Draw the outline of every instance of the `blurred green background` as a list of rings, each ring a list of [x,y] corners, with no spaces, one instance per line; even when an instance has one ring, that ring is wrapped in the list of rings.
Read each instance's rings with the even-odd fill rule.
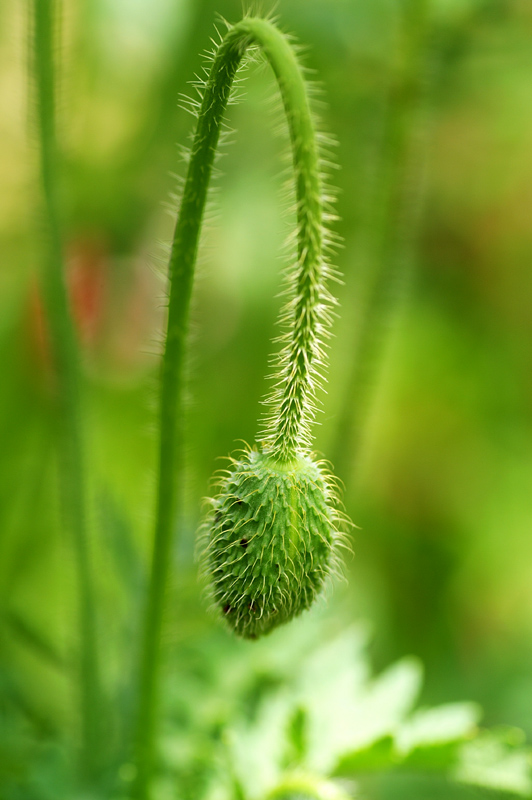
[[[420,656],[426,664],[425,701],[469,698],[484,704],[487,723],[521,725],[532,737],[532,268],[532,4],[523,0],[280,0],[276,9],[282,27],[308,46],[304,59],[323,87],[322,125],[338,139],[332,180],[339,189],[337,230],[344,242],[335,257],[344,283],[333,288],[341,303],[330,351],[331,363],[316,435],[316,451],[331,460],[345,487],[343,503],[358,528],[353,531],[354,558],[346,559],[346,581],[329,594],[329,616],[339,622],[369,621],[373,630],[371,655],[378,669],[405,653]],[[241,0],[64,0],[58,56],[58,131],[63,160],[60,184],[68,282],[84,360],[86,387],[84,421],[90,476],[92,555],[96,567],[105,680],[110,692],[131,668],[137,624],[138,596],[151,535],[155,452],[154,419],[157,367],[164,313],[164,249],[171,236],[176,178],[185,171],[177,145],[186,144],[195,121],[177,105],[201,66],[218,14],[235,22],[241,15]],[[61,534],[56,493],[50,362],[39,282],[42,246],[37,157],[28,70],[28,11],[19,0],[3,0],[0,6],[0,346],[2,373],[0,384],[0,637],[2,706],[19,708],[44,732],[68,728],[75,714],[67,666],[75,643],[76,593],[71,545]],[[221,162],[211,221],[207,225],[195,295],[188,389],[186,508],[176,560],[177,585],[168,609],[167,644],[171,659],[183,653],[200,673],[204,649],[215,662],[234,642],[208,614],[196,576],[194,538],[212,473],[239,442],[254,440],[281,288],[282,245],[291,221],[279,197],[286,141],[274,131],[279,114],[272,109],[273,82],[268,70],[250,68],[243,102],[230,109],[229,124],[237,130]]]

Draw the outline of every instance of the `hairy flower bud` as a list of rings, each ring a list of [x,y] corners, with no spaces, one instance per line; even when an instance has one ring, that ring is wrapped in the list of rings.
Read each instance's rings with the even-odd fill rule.
[[[284,464],[275,461],[267,454],[252,450],[235,463],[223,482],[208,520],[205,566],[211,585],[214,602],[235,632],[246,638],[255,638],[288,621],[309,607],[322,588],[334,562],[334,550],[339,535],[335,526],[337,518],[334,495],[319,465],[308,456],[298,455],[294,461]]]

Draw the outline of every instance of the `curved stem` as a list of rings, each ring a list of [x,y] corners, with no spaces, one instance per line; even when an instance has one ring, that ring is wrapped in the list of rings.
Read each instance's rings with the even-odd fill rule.
[[[267,20],[249,17],[230,28],[217,50],[204,92],[169,263],[170,293],[166,340],[161,372],[159,467],[155,536],[140,665],[139,702],[136,737],[136,798],[148,798],[158,706],[160,640],[165,592],[167,586],[177,502],[176,498],[183,455],[181,426],[182,418],[183,364],[188,328],[189,309],[200,230],[219,135],[235,74],[247,48],[254,44],[259,45],[272,67],[278,82],[290,131],[297,197],[298,257],[294,299],[289,307],[290,329],[280,361],[279,383],[272,400],[272,430],[263,436],[263,445],[280,461],[290,461],[307,442],[306,429],[313,386],[312,376],[319,361],[319,333],[326,303],[322,257],[322,207],[318,151],[304,80],[295,55],[286,37]]]
[[[55,0],[33,0],[33,76],[35,81],[41,181],[43,192],[47,245],[43,278],[55,372],[55,408],[59,432],[62,503],[66,524],[73,538],[79,585],[79,619],[81,639],[81,696],[83,735],[83,769],[85,779],[94,771],[99,740],[100,688],[96,649],[96,635],[95,604],[89,558],[85,506],[84,470],[82,446],[78,359],[76,339],[69,310],[63,267],[57,184],[58,159],[55,133],[54,44]]]

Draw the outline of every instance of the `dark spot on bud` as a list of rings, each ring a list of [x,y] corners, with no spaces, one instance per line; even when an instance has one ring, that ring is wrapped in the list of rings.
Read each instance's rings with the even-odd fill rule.
[[[228,614],[231,613],[232,609],[232,607],[228,604],[226,604],[223,608],[223,612],[224,614]]]
[[[244,537],[240,540],[240,545],[245,549],[247,548],[248,544],[248,540]]]

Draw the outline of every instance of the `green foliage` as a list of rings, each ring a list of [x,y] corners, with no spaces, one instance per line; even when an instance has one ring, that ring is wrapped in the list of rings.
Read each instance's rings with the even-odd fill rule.
[[[416,659],[404,659],[376,677],[372,677],[364,650],[365,638],[360,631],[347,631],[321,648],[302,654],[293,662],[293,700],[288,696],[284,688],[265,697],[254,721],[235,725],[231,735],[234,766],[249,799],[268,797],[328,797],[318,788],[323,780],[332,781],[340,795],[346,779],[354,780],[370,790],[372,777],[386,772],[443,775],[451,782],[492,789],[511,795],[528,796],[532,793],[532,751],[523,745],[517,734],[479,729],[480,708],[474,703],[455,703],[429,708],[414,708],[422,683],[422,672]],[[294,718],[296,722],[298,748],[294,761],[288,766],[283,756],[287,752],[294,752]],[[296,788],[297,779],[315,788],[307,791]],[[286,788],[294,780],[291,794]]]
[[[146,750],[141,750],[153,800],[389,800],[532,795],[530,755],[522,730],[481,730],[479,706],[464,702],[420,709],[421,661],[409,657],[373,678],[360,630],[335,638],[335,632],[360,615],[376,621],[375,655],[381,665],[413,651],[428,662],[424,701],[475,694],[491,719],[510,719],[530,732],[530,357],[530,122],[525,101],[531,80],[530,9],[526,0],[285,0],[282,21],[313,47],[308,60],[327,87],[329,124],[340,136],[340,231],[348,243],[340,262],[346,285],[337,288],[342,310],[316,448],[332,457],[350,511],[362,525],[349,589],[336,590],[322,623],[323,605],[252,643],[236,638],[206,615],[192,562],[200,503],[216,455],[230,451],[235,434],[253,442],[269,332],[277,312],[275,259],[284,223],[293,230],[282,335],[266,422],[258,431],[259,459],[272,458],[280,483],[278,515],[262,526],[261,546],[308,541],[325,521],[317,589],[336,547],[336,505],[314,480],[297,501],[302,508],[322,509],[312,530],[297,516],[284,479],[294,464],[310,459],[312,426],[333,302],[327,290],[330,203],[320,125],[305,94],[315,92],[289,45],[287,64],[306,76],[302,84],[285,79],[269,23],[250,19],[229,29],[213,53],[241,63],[263,59],[252,37],[262,30],[264,50],[277,75],[285,108],[285,148],[294,205],[279,206],[272,176],[283,150],[270,135],[279,115],[263,102],[268,70],[251,77],[245,104],[230,110],[233,92],[201,74],[196,87],[212,114],[191,151],[198,156],[182,238],[195,260],[201,200],[227,122],[243,134],[226,157],[221,197],[222,224],[208,230],[209,266],[198,285],[190,409],[184,401],[185,344],[192,273],[176,248],[169,359],[178,369],[162,369],[168,392],[160,409],[161,481],[148,479],[158,471],[151,402],[159,360],[144,352],[165,339],[149,251],[156,236],[171,238],[159,208],[185,127],[175,101],[196,70],[216,12],[238,19],[240,0],[155,0],[145,5],[113,0],[30,0],[33,19],[30,80],[21,42],[25,4],[0,3],[0,85],[1,195],[0,408],[0,796],[8,800],[131,800],[140,785],[131,747],[138,704],[139,621],[148,581],[154,489],[161,489],[153,616],[148,617],[148,673],[164,663],[162,690],[144,683]],[[211,513],[211,550],[222,549],[214,513],[219,502],[232,533],[227,545],[235,557],[244,549],[236,535],[258,523],[230,497],[241,477],[232,471]],[[272,595],[258,593],[258,605],[277,596],[287,618],[285,584],[266,548],[253,563]],[[316,563],[314,556],[301,581],[287,581],[294,612]],[[35,111],[31,148],[23,95],[32,97]],[[383,371],[391,324],[398,333],[388,368]],[[289,576],[293,567],[282,544],[277,550]],[[400,326],[396,311],[409,291]],[[228,554],[218,553],[224,581]],[[185,417],[190,448],[181,446]]]
[[[451,773],[454,780],[499,792],[505,792],[523,797],[532,797],[532,754],[530,748],[523,746],[524,737],[522,731],[513,729],[509,736],[507,731],[483,731],[470,742],[464,744],[460,749]]]

